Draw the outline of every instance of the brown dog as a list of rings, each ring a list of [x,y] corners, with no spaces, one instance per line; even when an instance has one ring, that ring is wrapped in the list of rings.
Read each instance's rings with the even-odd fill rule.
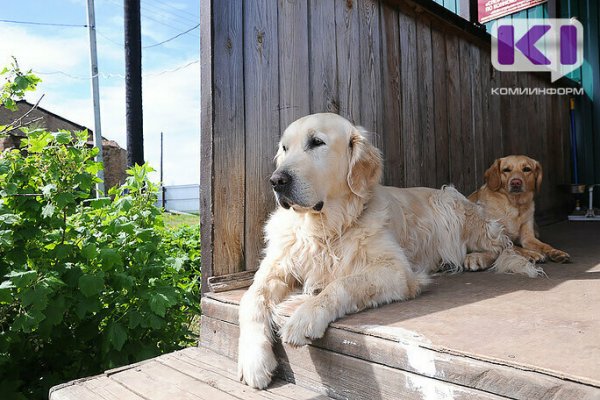
[[[469,196],[469,200],[481,204],[490,216],[500,221],[505,228],[505,232],[515,244],[515,250],[522,255],[534,261],[543,262],[548,257],[553,261],[562,263],[569,261],[570,255],[538,240],[535,234],[534,221],[534,213],[535,207],[534,196],[540,189],[542,181],[542,167],[538,161],[522,155],[512,155],[500,159],[496,159],[492,166],[485,172],[485,183],[480,189]]]

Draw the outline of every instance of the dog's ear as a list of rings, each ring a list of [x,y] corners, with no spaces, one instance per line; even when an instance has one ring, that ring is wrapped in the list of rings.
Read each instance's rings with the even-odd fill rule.
[[[351,191],[358,196],[364,198],[369,196],[374,185],[380,181],[382,173],[382,157],[380,151],[374,146],[369,141],[357,128],[352,132],[349,144],[350,155],[349,168],[347,178],[347,182]]]
[[[541,164],[537,161],[535,161],[535,166],[534,173],[536,184],[536,192],[540,192],[541,191],[541,187],[543,175],[543,170]]]
[[[501,160],[497,158],[492,165],[487,169],[484,175],[485,182],[490,190],[494,191],[498,191],[501,186],[501,177],[500,168]]]

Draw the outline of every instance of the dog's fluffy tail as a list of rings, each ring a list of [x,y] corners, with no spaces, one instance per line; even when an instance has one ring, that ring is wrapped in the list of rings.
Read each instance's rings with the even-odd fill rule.
[[[536,265],[517,253],[510,247],[504,249],[500,254],[494,263],[491,269],[492,270],[498,273],[509,273],[522,274],[534,278],[546,275],[542,267]]]

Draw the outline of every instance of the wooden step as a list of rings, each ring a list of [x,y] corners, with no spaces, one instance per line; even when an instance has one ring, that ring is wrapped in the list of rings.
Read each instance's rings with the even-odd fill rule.
[[[204,348],[192,347],[136,364],[108,371],[101,375],[78,380],[57,386],[50,390],[50,400],[240,400],[294,400],[325,399],[328,398],[315,392],[278,379],[266,391],[258,391],[240,383],[236,377],[236,366],[234,361]]]
[[[510,365],[497,359],[488,359],[459,352],[431,343],[415,331],[352,322],[352,318],[361,316],[364,312],[352,317],[347,317],[331,324],[324,338],[302,348],[294,348],[277,342],[275,350],[280,362],[278,377],[334,398],[355,399],[375,398],[380,399],[509,399],[600,399],[600,387],[564,378],[556,374],[547,373],[515,363]],[[220,353],[233,360],[237,360],[238,318],[238,303],[244,290],[207,295],[202,301],[203,312],[201,335],[201,345]],[[406,303],[396,303],[365,313],[393,315]],[[295,305],[290,303],[287,313],[291,313]]]

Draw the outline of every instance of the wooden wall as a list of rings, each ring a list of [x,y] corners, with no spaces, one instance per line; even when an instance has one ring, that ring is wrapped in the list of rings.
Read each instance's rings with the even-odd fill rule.
[[[484,32],[473,34],[451,21],[458,18],[431,1],[319,0],[202,0],[202,220],[203,278],[258,268],[262,243],[262,226],[274,203],[268,180],[273,168],[272,160],[280,134],[290,122],[309,113],[328,111],[338,113],[376,133],[374,142],[383,150],[385,161],[385,184],[397,186],[439,186],[451,182],[466,196],[483,183],[483,172],[496,158],[507,154],[524,153],[540,160],[544,166],[545,182],[538,208],[541,217],[556,218],[564,213],[564,198],[556,186],[569,181],[568,146],[568,99],[555,96],[491,96],[491,87],[551,87],[548,77],[524,73],[499,73],[491,67],[489,39]]]

